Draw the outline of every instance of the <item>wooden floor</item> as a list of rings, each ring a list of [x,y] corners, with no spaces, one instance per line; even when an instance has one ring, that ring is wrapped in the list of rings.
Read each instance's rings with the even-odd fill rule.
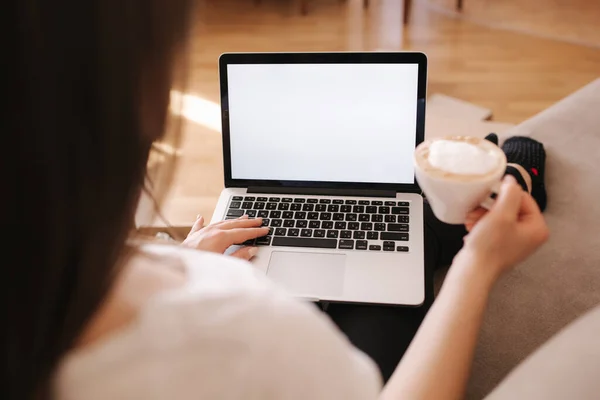
[[[593,46],[600,48],[600,1],[596,0],[463,0],[464,4],[462,12],[456,15],[471,21],[491,26],[499,27],[536,35]],[[438,10],[455,11],[456,0],[422,0],[438,7]]]
[[[190,81],[187,88],[178,88],[190,96],[185,114],[190,120],[186,127],[181,160],[170,198],[164,208],[164,214],[172,225],[190,225],[199,212],[209,219],[222,186],[221,139],[219,129],[219,96],[217,60],[221,53],[231,51],[340,51],[413,50],[426,52],[430,61],[428,93],[441,93],[471,102],[493,110],[495,121],[518,123],[532,116],[600,75],[600,49],[498,29],[456,18],[439,11],[441,4],[432,4],[438,0],[415,0],[410,26],[402,26],[402,0],[372,0],[367,12],[362,9],[362,0],[313,0],[307,16],[300,14],[297,0],[262,0],[258,6],[253,0],[202,0],[196,16],[190,58]],[[579,18],[587,24],[589,17],[583,9]],[[578,20],[571,14],[572,26],[578,26]],[[473,2],[486,0],[465,0],[465,4]],[[498,2],[515,0],[493,0]]]

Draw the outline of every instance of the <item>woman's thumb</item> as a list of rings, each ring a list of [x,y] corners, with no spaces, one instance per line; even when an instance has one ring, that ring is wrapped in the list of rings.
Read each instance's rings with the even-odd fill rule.
[[[242,259],[247,260],[249,260],[253,258],[258,252],[258,247],[253,247],[247,246],[239,249],[232,253],[231,256]]]
[[[492,212],[500,212],[505,213],[512,217],[517,217],[521,206],[523,190],[517,183],[516,179],[510,175],[506,175],[501,185],[496,203],[492,209]]]

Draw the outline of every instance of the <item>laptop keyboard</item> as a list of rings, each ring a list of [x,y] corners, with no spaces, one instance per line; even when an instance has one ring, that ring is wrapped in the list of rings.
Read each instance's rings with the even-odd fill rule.
[[[302,247],[369,251],[408,252],[409,228],[409,202],[403,201],[369,200],[355,200],[277,197],[232,196],[225,219],[235,219],[247,214],[251,218],[263,217],[263,226],[270,227],[269,235],[245,242],[245,245]]]

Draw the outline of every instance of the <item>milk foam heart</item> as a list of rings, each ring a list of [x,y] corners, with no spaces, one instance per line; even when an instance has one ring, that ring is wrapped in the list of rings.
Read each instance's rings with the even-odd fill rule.
[[[453,174],[468,175],[484,175],[489,173],[498,167],[498,158],[491,154],[480,146],[463,141],[447,140],[438,140],[431,143],[429,147],[428,162],[433,167]]]

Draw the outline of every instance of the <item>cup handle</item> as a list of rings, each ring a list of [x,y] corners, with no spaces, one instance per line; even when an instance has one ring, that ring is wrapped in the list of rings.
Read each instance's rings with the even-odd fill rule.
[[[500,190],[501,182],[497,182],[491,189],[491,193],[490,194],[480,205],[482,207],[488,210],[492,208],[495,203],[498,194]]]

